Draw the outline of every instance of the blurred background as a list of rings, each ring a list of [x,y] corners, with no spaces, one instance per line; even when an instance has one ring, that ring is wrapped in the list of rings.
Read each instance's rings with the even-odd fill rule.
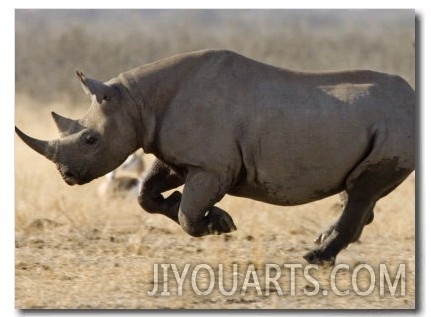
[[[266,63],[297,70],[312,71],[354,69],[369,69],[397,74],[405,78],[411,85],[415,86],[415,23],[413,10],[237,10],[16,10],[16,94],[27,95],[42,102],[64,99],[74,102],[88,102],[77,82],[74,73],[77,68],[83,70],[88,76],[105,81],[122,72],[149,62],[180,53],[207,48],[218,48],[229,49]]]

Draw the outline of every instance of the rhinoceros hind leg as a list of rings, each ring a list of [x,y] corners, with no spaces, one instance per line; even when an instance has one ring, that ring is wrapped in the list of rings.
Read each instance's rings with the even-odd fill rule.
[[[330,236],[336,225],[336,223],[333,223],[325,230],[318,235],[314,240],[315,244],[319,245],[321,244]],[[374,211],[372,210],[368,217],[368,219],[365,224],[366,225],[370,224],[373,221],[374,217]],[[354,242],[358,241],[362,232],[362,229],[357,236],[352,239],[352,242]]]
[[[375,132],[372,148],[368,154],[352,171],[346,179],[345,184],[348,195],[348,199],[344,209],[340,217],[334,225],[324,233],[324,239],[320,238],[321,245],[305,255],[304,258],[311,263],[334,263],[337,254],[350,243],[358,240],[365,225],[373,220],[373,210],[376,202],[396,188],[414,169],[414,156],[398,156],[400,140],[391,140],[384,129]]]
[[[315,237],[314,242],[315,244],[319,245],[323,243],[330,235],[333,231],[335,226],[335,224],[331,224],[331,225],[317,236]]]
[[[408,175],[410,171],[393,170],[389,173],[378,174],[376,169],[367,171],[350,190],[349,195],[349,199],[346,206],[337,222],[325,232],[325,238],[321,242],[320,246],[305,255],[304,258],[310,263],[320,264],[323,263],[334,263],[337,254],[350,243],[358,240],[362,232],[364,226],[372,221],[374,216],[372,211],[377,201],[398,186]],[[384,187],[382,182],[375,181],[383,179],[388,183]],[[372,186],[377,184],[382,186]]]
[[[304,257],[309,263],[317,264],[328,263],[333,264],[338,253],[344,248],[358,235],[358,230],[360,233],[368,218],[368,210],[374,207],[375,203],[371,200],[356,199],[350,198],[342,214],[330,232],[323,240],[319,247],[306,254]]]
[[[359,239],[361,235],[364,228],[363,226],[362,229],[358,231],[357,232],[355,236],[352,239],[351,243],[359,241]],[[370,213],[369,211],[369,215],[367,221],[366,220],[365,225],[368,225],[373,221],[374,217],[374,212],[372,209]]]

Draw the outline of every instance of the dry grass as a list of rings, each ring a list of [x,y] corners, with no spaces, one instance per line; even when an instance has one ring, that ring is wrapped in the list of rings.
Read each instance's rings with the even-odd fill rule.
[[[193,238],[184,233],[177,225],[166,218],[145,213],[134,200],[118,199],[103,201],[97,195],[98,180],[84,186],[69,187],[62,181],[53,164],[29,149],[17,138],[16,150],[16,307],[25,308],[262,308],[413,308],[415,304],[415,188],[413,175],[395,191],[378,203],[374,222],[365,229],[361,242],[350,246],[339,255],[336,263],[345,263],[353,267],[362,262],[377,268],[380,263],[386,263],[395,271],[400,263],[406,263],[406,296],[380,296],[378,285],[371,295],[363,297],[352,294],[347,297],[339,297],[330,292],[328,296],[318,295],[310,297],[303,295],[303,289],[309,286],[303,276],[297,275],[297,296],[279,296],[273,291],[270,296],[257,296],[252,290],[241,296],[239,290],[236,295],[225,297],[214,291],[210,296],[198,296],[190,288],[190,278],[185,285],[183,296],[177,296],[173,275],[170,279],[171,297],[158,296],[150,297],[146,294],[153,288],[153,263],[174,263],[181,269],[187,264],[209,263],[214,269],[221,263],[228,272],[236,262],[243,273],[248,263],[253,263],[262,275],[265,263],[297,263],[307,265],[301,256],[313,246],[312,238],[337,217],[341,209],[339,198],[335,196],[324,200],[296,207],[280,207],[228,196],[218,204],[231,213],[238,227],[238,231],[230,235]],[[34,135],[50,137],[56,135],[54,125],[50,120],[48,111],[33,111],[20,107],[16,122]],[[313,276],[320,281],[324,289],[330,289],[330,268],[322,268]],[[340,289],[351,285],[351,275],[340,274]],[[229,280],[232,274],[226,273],[224,279]]]
[[[303,290],[309,288],[309,283],[297,273],[297,295],[277,296],[273,289],[270,296],[258,296],[253,292],[224,297],[215,291],[210,296],[199,296],[191,291],[190,280],[186,283],[183,296],[177,295],[174,277],[170,276],[170,297],[149,297],[147,293],[153,288],[153,263],[174,263],[181,268],[186,264],[208,263],[215,269],[220,262],[229,271],[235,262],[243,273],[248,263],[253,263],[261,276],[266,263],[298,263],[306,265],[301,255],[313,247],[313,238],[339,215],[341,207],[337,196],[305,205],[293,207],[278,207],[254,201],[227,196],[219,204],[234,217],[239,231],[228,235],[193,238],[184,233],[177,225],[166,218],[145,213],[135,201],[123,199],[101,200],[97,195],[98,180],[84,186],[69,187],[61,179],[53,164],[29,149],[17,138],[15,147],[16,155],[16,257],[16,308],[308,308],[415,308],[415,185],[413,176],[377,204],[374,223],[366,227],[360,242],[350,246],[338,255],[337,262],[352,266],[365,262],[375,268],[385,262],[393,271],[401,262],[406,264],[406,296],[379,296],[379,286],[367,297],[356,296],[353,291],[346,297],[327,295],[305,296]],[[109,12],[50,12],[17,10],[16,36],[16,124],[35,137],[48,138],[58,136],[48,111],[53,110],[71,117],[78,117],[86,111],[87,100],[73,75],[75,68],[81,68],[90,75],[105,80],[127,69],[149,61],[181,52],[210,47],[227,48],[271,64],[302,70],[364,68],[400,74],[414,86],[414,15],[399,11],[361,12],[318,13],[281,11],[219,11],[210,15],[197,11]],[[314,275],[328,291],[330,268],[320,268]],[[340,277],[340,289],[351,285],[351,275],[343,273]],[[45,101],[56,102],[67,100],[49,109]],[[366,282],[366,278],[360,276],[358,284]],[[233,274],[228,273],[224,275],[228,280]],[[240,274],[239,286],[244,277]]]

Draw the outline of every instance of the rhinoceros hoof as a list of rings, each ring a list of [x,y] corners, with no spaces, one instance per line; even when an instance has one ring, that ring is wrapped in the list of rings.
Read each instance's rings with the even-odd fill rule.
[[[324,265],[328,265],[330,266],[334,265],[336,256],[331,255],[327,255],[323,252],[319,250],[314,250],[310,252],[303,256],[304,259],[311,264],[316,264],[326,266]]]
[[[221,209],[214,206],[207,212],[205,220],[206,218],[206,223],[207,221],[208,234],[214,234],[218,235],[219,234],[232,232],[237,230],[232,218],[228,213]]]

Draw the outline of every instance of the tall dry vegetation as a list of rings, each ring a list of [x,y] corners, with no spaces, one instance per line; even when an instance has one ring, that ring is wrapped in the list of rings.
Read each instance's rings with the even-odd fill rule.
[[[229,49],[264,62],[283,67],[300,70],[372,69],[401,75],[414,86],[415,49],[414,18],[413,11],[391,10],[338,10],[334,11],[304,10],[16,10],[16,93],[27,94],[42,101],[49,102],[67,97],[76,102],[85,101],[73,73],[77,67],[93,77],[107,80],[125,70],[162,58],[184,52],[206,48],[220,48]]]

